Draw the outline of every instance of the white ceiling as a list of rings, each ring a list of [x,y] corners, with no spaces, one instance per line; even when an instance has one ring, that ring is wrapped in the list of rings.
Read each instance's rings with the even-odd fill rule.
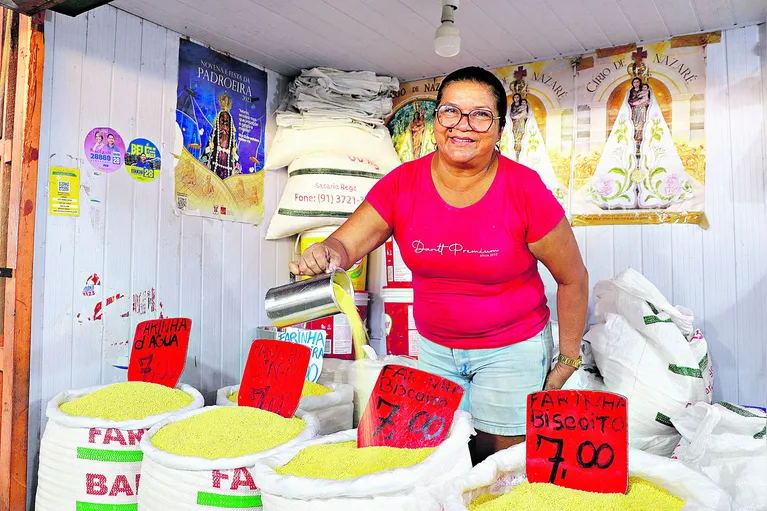
[[[491,67],[578,54],[589,50],[637,42],[654,42],[675,36],[760,23],[766,20],[767,0],[461,0],[456,16],[462,39],[462,51],[457,57],[443,58],[436,55],[433,48],[434,32],[440,23],[441,0],[115,0],[112,5],[166,27],[223,51],[286,75],[295,76],[301,69],[323,65],[347,70],[363,69],[407,79],[441,75],[467,65]]]

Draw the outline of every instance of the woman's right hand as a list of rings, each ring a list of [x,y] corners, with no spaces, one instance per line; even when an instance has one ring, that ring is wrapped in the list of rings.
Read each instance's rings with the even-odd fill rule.
[[[289,269],[294,275],[311,276],[316,276],[331,272],[340,267],[342,258],[338,252],[323,242],[313,244],[302,254],[298,263],[292,262],[289,265]]]

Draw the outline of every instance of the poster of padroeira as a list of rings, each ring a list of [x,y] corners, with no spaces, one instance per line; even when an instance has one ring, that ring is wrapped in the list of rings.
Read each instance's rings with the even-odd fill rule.
[[[267,79],[266,73],[243,62],[187,40],[182,40],[180,44],[176,118],[178,127],[173,155],[176,159],[175,170],[175,187],[176,207],[184,214],[252,224],[259,224],[263,218],[264,161]]]
[[[574,82],[573,75],[568,60],[556,60],[525,65],[492,69],[505,86],[507,97],[506,126],[502,134],[499,146],[502,154],[537,171],[546,185],[567,209],[572,146]],[[444,76],[431,79],[403,83],[393,102],[393,111],[387,122],[395,148],[402,162],[410,161],[422,157],[435,150],[434,127],[437,92]]]
[[[577,133],[573,179],[572,215],[574,225],[685,223],[707,225],[704,212],[705,196],[705,48],[699,37],[690,41],[680,38],[664,43],[600,51],[583,57],[578,67],[577,79]]]

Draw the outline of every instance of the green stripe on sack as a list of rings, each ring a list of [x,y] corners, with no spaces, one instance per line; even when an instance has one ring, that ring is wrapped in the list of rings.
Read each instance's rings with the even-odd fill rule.
[[[138,462],[143,460],[143,451],[134,451],[112,450],[77,447],[77,458],[87,460],[107,462],[115,462],[119,463]]]
[[[674,364],[669,364],[668,369],[670,371],[673,373],[685,376],[693,377],[698,378],[703,378],[702,371],[698,368],[692,368],[688,367],[678,366]]]
[[[197,504],[207,506],[232,509],[239,508],[250,508],[262,506],[262,500],[260,495],[250,496],[225,495],[206,492],[198,492],[197,500]]]
[[[705,369],[707,366],[709,361],[709,357],[708,352],[699,362],[699,366],[701,371],[705,370]]]
[[[348,218],[352,213],[335,211],[323,211],[301,210],[282,208],[278,209],[278,214],[287,216],[304,217],[321,217],[344,218]]]
[[[137,511],[137,504],[117,504],[95,503],[76,501],[76,511]]]
[[[759,432],[755,434],[754,434],[753,438],[759,440],[766,437],[767,435],[767,427],[765,427]]]
[[[657,316],[644,316],[643,318],[645,325],[649,325],[659,323],[673,323],[673,320],[670,318],[665,320],[661,319]]]
[[[381,174],[342,169],[326,168],[305,168],[303,169],[298,169],[290,173],[289,176],[312,175],[330,175],[343,176],[356,177],[379,180],[382,176]]]
[[[669,427],[674,427],[671,421],[670,417],[669,417],[664,414],[660,412],[658,412],[656,416],[655,421]]]
[[[760,418],[760,416],[753,413],[747,410],[727,402],[719,402],[718,404],[723,407],[741,416],[749,418]]]

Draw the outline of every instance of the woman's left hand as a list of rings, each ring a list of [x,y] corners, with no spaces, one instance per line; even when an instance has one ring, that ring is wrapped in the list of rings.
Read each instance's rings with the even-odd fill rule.
[[[549,373],[546,378],[543,390],[558,390],[562,388],[566,382],[575,371],[575,368],[558,362],[555,365]]]

